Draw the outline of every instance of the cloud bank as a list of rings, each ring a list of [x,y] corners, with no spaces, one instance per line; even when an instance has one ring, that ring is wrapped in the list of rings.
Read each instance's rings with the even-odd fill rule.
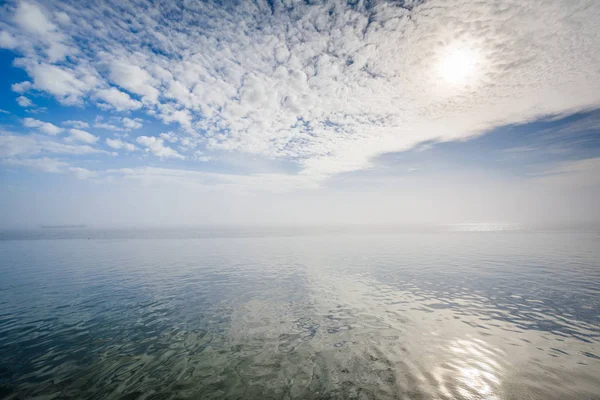
[[[331,1],[305,3],[293,1],[220,3],[214,2],[125,2],[97,1],[85,7],[66,1],[8,3],[2,10],[0,45],[21,55],[14,64],[26,71],[30,80],[12,85],[16,93],[45,93],[65,105],[93,104],[103,109],[126,113],[136,109],[180,129],[178,135],[191,140],[190,155],[199,147],[211,151],[243,152],[267,158],[291,160],[299,165],[301,174],[318,177],[367,168],[378,154],[408,149],[424,141],[448,141],[468,138],[500,125],[525,122],[547,115],[559,115],[600,106],[600,27],[600,3],[593,0],[531,0],[494,3],[457,0],[389,2],[381,1],[348,3]],[[448,81],[440,71],[455,63],[456,54],[472,54],[472,72],[459,82]],[[158,157],[192,158],[164,146],[160,138],[141,138],[136,141]]]

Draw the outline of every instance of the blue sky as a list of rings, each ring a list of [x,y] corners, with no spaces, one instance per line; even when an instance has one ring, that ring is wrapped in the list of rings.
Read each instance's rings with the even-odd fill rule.
[[[506,2],[503,6],[466,1],[390,2],[231,2],[91,2],[85,7],[70,1],[8,1],[0,8],[0,173],[2,184],[0,225],[13,226],[49,223],[130,224],[185,224],[255,222],[461,222],[467,220],[596,220],[600,166],[600,38],[600,5],[594,1],[549,0],[542,8],[535,0]]]

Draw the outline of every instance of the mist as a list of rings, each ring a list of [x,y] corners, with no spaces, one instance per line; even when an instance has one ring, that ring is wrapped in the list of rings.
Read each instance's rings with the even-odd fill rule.
[[[600,222],[600,190],[585,179],[581,183],[581,172],[544,178],[530,177],[517,179],[492,173],[478,172],[434,173],[417,171],[404,172],[404,176],[354,176],[348,175],[319,182],[317,187],[306,189],[290,189],[274,194],[271,187],[248,189],[242,186],[208,187],[194,185],[189,182],[140,181],[116,182],[62,180],[42,191],[23,182],[18,185],[2,188],[0,222],[3,227],[11,228],[53,225],[83,224],[93,227],[146,227],[212,225],[306,225],[349,224],[442,224],[488,222],[527,224],[569,224]]]

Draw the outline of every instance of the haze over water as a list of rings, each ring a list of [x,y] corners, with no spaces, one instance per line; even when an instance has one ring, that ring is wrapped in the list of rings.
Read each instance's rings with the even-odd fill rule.
[[[600,233],[596,230],[521,230],[465,225],[454,229],[418,230],[313,229],[135,230],[54,230],[3,232],[0,253],[0,397],[9,399],[32,398],[222,399],[255,398],[292,399],[352,398],[366,399],[600,399]]]
[[[371,399],[600,400],[600,23],[600,0],[5,0],[0,6],[0,399]]]

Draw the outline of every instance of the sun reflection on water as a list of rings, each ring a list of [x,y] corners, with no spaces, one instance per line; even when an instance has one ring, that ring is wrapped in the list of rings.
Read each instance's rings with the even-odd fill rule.
[[[469,338],[455,340],[447,347],[451,360],[437,367],[434,374],[438,382],[441,394],[445,397],[455,399],[478,399],[495,400],[501,398],[499,393],[503,368],[498,359],[503,354],[500,350],[492,348],[482,340]]]

